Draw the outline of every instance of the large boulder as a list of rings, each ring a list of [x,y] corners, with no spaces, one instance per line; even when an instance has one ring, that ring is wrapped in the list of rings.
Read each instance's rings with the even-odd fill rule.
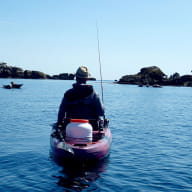
[[[75,76],[75,74],[71,74],[71,72],[68,76],[69,80],[74,80]]]
[[[11,70],[7,68],[8,69],[2,69],[4,70],[0,69],[0,78],[12,78],[12,74]]]
[[[0,78],[11,78],[12,76],[12,70],[10,66],[9,66],[5,63],[0,63]]]
[[[22,68],[16,67],[12,67],[12,77],[15,78],[24,78],[24,72]]]
[[[31,78],[34,79],[46,79],[46,77],[47,77],[45,73],[38,71],[32,71]]]
[[[68,78],[68,73],[62,73],[60,74],[59,75],[59,79],[63,80],[67,80]]]
[[[0,78],[23,78],[24,76],[24,72],[22,68],[9,66],[5,63],[0,63]]]
[[[24,73],[24,78],[27,79],[31,79],[32,77],[32,71],[30,70],[25,70]]]
[[[151,79],[155,80],[156,81],[164,81],[162,80],[166,78],[166,75],[162,72],[160,68],[156,66],[151,66],[153,67],[148,67],[142,68],[138,74],[138,75],[142,76],[140,77],[147,80],[148,78]]]
[[[161,84],[166,78],[165,72],[164,74],[159,67],[155,66],[150,66],[152,67],[146,67],[141,69],[140,72],[134,75],[126,75],[122,77],[121,78],[118,82],[118,83],[129,84],[139,84],[137,85],[144,84],[152,84],[150,85],[157,84]]]
[[[164,81],[163,80],[163,85],[179,86],[190,86],[191,88],[192,84],[192,75],[185,75],[181,76],[177,73],[174,74],[169,77],[169,78]]]
[[[184,86],[188,86],[192,87],[192,75],[183,75],[185,76],[181,76],[181,78],[180,78],[183,85]]]
[[[141,77],[138,75],[124,75],[126,76],[122,76],[118,82],[118,83],[123,84],[140,84],[141,80]]]
[[[61,74],[51,76],[51,79],[66,80],[74,80],[75,75],[70,73],[59,73]]]

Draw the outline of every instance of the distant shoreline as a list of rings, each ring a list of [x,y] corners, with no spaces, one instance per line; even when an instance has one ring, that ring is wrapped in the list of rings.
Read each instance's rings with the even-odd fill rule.
[[[47,79],[64,80],[74,80],[75,76],[75,74],[69,73],[62,73],[54,75],[50,75],[40,71],[30,70],[24,70],[21,68],[13,66],[10,66],[3,62],[4,63],[0,63],[0,78],[8,78],[17,79],[15,78],[22,79]],[[93,78],[89,78],[89,80],[96,80],[96,78],[92,77]]]
[[[125,75],[123,76],[118,80],[113,81],[113,83],[120,84],[129,84],[141,86],[155,86],[153,85],[162,86],[168,85],[175,86],[185,86],[192,87],[192,75],[186,75],[180,76],[180,74],[176,72],[172,75],[168,77],[159,67],[155,66],[151,66],[149,67],[145,67],[140,69],[140,70],[141,71],[136,74],[132,75]],[[71,73],[62,73],[55,75],[50,75],[40,71],[30,70],[23,70],[22,68],[6,65],[8,64],[3,62],[1,63],[0,64],[0,78],[21,79],[43,79],[64,80],[74,80],[75,78],[75,74]],[[96,78],[92,77],[88,79],[96,82]]]

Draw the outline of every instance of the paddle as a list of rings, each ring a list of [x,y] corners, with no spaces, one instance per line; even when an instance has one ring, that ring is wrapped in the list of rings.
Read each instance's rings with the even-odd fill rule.
[[[74,154],[74,152],[72,148],[66,143],[62,133],[61,128],[58,124],[58,127],[56,124],[55,127],[56,131],[59,136],[59,139],[60,141],[57,145],[58,148],[61,149],[62,149],[72,154],[73,156]]]
[[[73,155],[74,155],[74,151],[73,150],[65,141],[66,140],[63,140],[57,144],[57,148],[62,149],[68,152]]]

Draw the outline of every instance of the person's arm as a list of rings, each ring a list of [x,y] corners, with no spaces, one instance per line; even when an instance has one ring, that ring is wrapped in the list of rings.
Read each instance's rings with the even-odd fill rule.
[[[63,97],[62,101],[59,108],[58,117],[57,122],[58,124],[62,123],[63,120],[65,116],[66,110],[66,104],[65,97]]]
[[[98,116],[100,117],[104,117],[104,111],[105,113],[104,107],[98,95],[98,94],[95,93],[95,105],[97,112]]]

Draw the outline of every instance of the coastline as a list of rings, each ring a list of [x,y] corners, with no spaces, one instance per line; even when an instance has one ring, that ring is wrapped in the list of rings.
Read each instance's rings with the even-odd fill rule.
[[[124,84],[137,85],[141,87],[144,86],[152,86],[156,87],[167,86],[183,86],[192,87],[192,75],[187,75],[179,76],[181,75],[177,72],[176,72],[168,77],[159,67],[155,66],[151,66],[149,67],[145,67],[140,69],[140,70],[141,71],[136,74],[130,75],[126,75],[122,76],[119,80],[114,80],[113,83],[120,84]],[[32,70],[23,70],[22,68],[13,66],[7,65],[8,64],[4,62],[0,63],[0,78],[21,79],[44,79],[65,80],[74,80],[75,78],[75,74],[71,73],[62,73],[54,75],[50,75],[40,71]],[[97,78],[92,77],[88,79],[95,82]]]

